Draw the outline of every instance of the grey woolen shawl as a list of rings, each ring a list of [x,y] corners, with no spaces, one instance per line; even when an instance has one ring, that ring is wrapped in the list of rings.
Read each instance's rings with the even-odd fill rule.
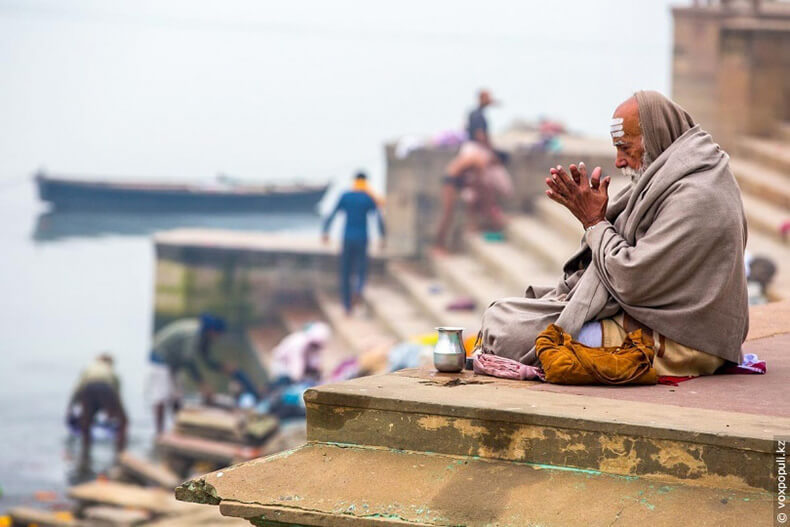
[[[682,109],[662,108],[653,117],[654,110],[640,105],[640,119],[648,153],[657,155],[642,176],[609,201],[605,220],[586,233],[579,249],[563,266],[564,274],[556,288],[528,286],[525,297],[507,298],[493,302],[483,315],[480,343],[483,352],[509,357],[531,365],[539,364],[534,348],[535,337],[550,324],[555,323],[575,337],[585,322],[611,317],[622,310],[645,325],[676,342],[733,362],[740,362],[742,345],[748,330],[748,301],[743,253],[746,241],[746,223],[739,189],[729,168],[729,157]],[[651,104],[668,104],[681,108],[658,94],[647,92]],[[661,122],[669,114],[671,123]],[[663,126],[662,133],[654,132]]]

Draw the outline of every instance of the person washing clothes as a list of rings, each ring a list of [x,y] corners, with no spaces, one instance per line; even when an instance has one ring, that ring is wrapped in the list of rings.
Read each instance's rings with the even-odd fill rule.
[[[211,348],[217,337],[226,331],[226,325],[223,319],[207,314],[203,314],[198,318],[183,319],[168,324],[156,333],[149,358],[150,368],[146,391],[148,400],[154,407],[157,434],[164,432],[165,409],[169,405],[174,413],[180,409],[182,395],[178,375],[183,369],[199,387],[205,401],[209,403],[213,395],[213,390],[203,377],[198,366],[198,361],[203,362],[211,370],[226,373],[241,384],[245,390],[258,397],[258,390],[245,373],[231,364],[224,364],[212,357]]]
[[[299,331],[292,333],[284,338],[272,351],[271,377],[276,385],[286,385],[306,382],[317,384],[321,378],[321,355],[331,336],[331,330],[327,324],[322,322],[312,322]]]
[[[353,305],[361,294],[365,284],[368,264],[368,217],[372,212],[376,215],[381,238],[381,247],[385,247],[385,227],[378,200],[368,185],[367,177],[364,172],[360,172],[355,175],[353,188],[342,195],[334,209],[324,222],[322,236],[324,243],[328,243],[329,239],[328,231],[338,211],[343,211],[346,217],[340,266],[340,288],[343,305],[347,314],[351,314]]]
[[[114,369],[112,356],[107,353],[102,353],[88,366],[82,371],[77,384],[72,393],[67,409],[67,424],[76,426],[80,430],[81,442],[81,465],[89,463],[92,445],[92,428],[99,413],[105,412],[108,422],[115,426],[116,455],[124,450],[126,443],[127,416],[120,398],[120,381]]]
[[[271,352],[270,376],[271,382],[268,388],[266,411],[281,418],[305,416],[303,394],[306,389],[321,383],[322,377],[322,355],[331,336],[331,330],[326,323],[317,321],[308,324],[302,329],[286,336]]]

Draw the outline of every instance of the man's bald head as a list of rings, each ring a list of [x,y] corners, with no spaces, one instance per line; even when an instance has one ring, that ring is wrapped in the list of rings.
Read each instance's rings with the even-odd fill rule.
[[[646,170],[648,162],[645,155],[645,149],[639,115],[639,105],[636,97],[632,96],[619,105],[614,112],[610,130],[612,136],[613,144],[617,149],[616,166],[633,179],[640,176]]]
[[[612,118],[616,120],[622,119],[622,124],[624,136],[631,136],[629,137],[641,136],[641,132],[639,120],[639,108],[637,100],[635,96],[632,96],[619,105],[615,110]]]

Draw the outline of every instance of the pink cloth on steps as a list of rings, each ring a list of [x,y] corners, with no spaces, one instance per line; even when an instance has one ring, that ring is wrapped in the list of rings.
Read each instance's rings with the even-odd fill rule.
[[[499,356],[488,354],[476,353],[473,358],[473,369],[475,374],[482,374],[501,378],[519,380],[538,380],[545,381],[545,376],[543,370],[537,367],[524,365],[514,360]]]

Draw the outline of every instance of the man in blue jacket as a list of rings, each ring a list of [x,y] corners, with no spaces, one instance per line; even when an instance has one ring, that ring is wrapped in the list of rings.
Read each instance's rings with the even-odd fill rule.
[[[361,294],[366,279],[368,260],[368,216],[372,213],[376,213],[381,239],[382,248],[384,244],[385,228],[381,212],[377,203],[377,199],[367,185],[367,175],[363,172],[358,172],[355,177],[353,188],[343,194],[332,212],[326,219],[323,226],[323,239],[325,244],[329,241],[328,234],[330,226],[338,211],[344,211],[346,218],[340,267],[340,286],[343,304],[347,314],[351,314],[353,301]],[[352,294],[352,277],[355,273],[356,277]]]

